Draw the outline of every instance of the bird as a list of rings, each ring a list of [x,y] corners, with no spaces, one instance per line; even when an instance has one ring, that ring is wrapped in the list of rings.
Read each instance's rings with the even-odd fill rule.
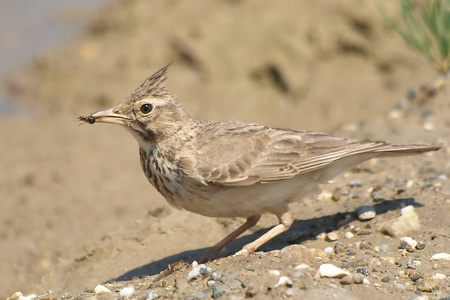
[[[289,208],[290,203],[299,201],[309,194],[320,191],[319,184],[327,183],[341,172],[372,158],[419,154],[441,148],[424,144],[397,145],[378,141],[360,141],[307,131],[273,128],[257,124],[234,121],[221,121],[195,120],[186,112],[178,98],[164,87],[169,63],[147,79],[115,107],[94,113],[86,117],[80,115],[79,120],[85,123],[112,123],[125,127],[137,140],[141,165],[146,178],[171,206],[208,217],[223,218],[241,217],[247,219],[244,223],[208,250],[199,261],[205,262],[220,258],[220,250],[243,233],[257,224],[262,214],[271,213],[278,218],[279,223],[264,234],[242,248],[234,255],[247,255],[253,253],[263,244],[289,229],[295,220]]]

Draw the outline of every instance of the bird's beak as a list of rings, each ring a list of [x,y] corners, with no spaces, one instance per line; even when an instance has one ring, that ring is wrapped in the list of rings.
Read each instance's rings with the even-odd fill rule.
[[[103,123],[110,123],[122,125],[125,125],[130,121],[128,117],[124,115],[118,114],[113,112],[113,111],[112,107],[111,109],[103,110],[95,113],[87,117],[80,117],[80,120],[91,124],[98,122]]]

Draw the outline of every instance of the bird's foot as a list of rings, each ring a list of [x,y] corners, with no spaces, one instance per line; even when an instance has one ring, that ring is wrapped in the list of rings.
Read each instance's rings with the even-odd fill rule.
[[[252,248],[254,247],[247,247],[250,245],[247,245],[245,246],[239,251],[234,254],[233,257],[240,256],[246,256],[255,252],[256,249]]]

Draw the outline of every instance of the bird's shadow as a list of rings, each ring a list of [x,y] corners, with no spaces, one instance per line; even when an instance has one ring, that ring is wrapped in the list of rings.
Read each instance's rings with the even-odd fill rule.
[[[296,220],[288,231],[276,237],[258,249],[261,251],[267,251],[281,249],[286,246],[293,243],[298,244],[308,240],[314,240],[320,233],[333,231],[338,229],[345,224],[345,217],[350,214],[354,215],[353,211],[347,211],[325,216],[303,220]],[[130,280],[134,277],[142,278],[142,277],[155,275],[166,269],[169,265],[181,260],[189,262],[199,259],[209,248],[200,248],[191,250],[172,255],[139,267],[129,271],[115,278],[110,279],[106,282],[117,282]],[[411,205],[415,207],[423,207],[422,203],[417,203],[414,198],[405,198],[379,202],[373,206],[378,216],[389,211],[396,210],[405,206]],[[252,234],[236,239],[226,247],[230,253],[235,253],[248,243],[253,241],[271,228],[266,228],[257,231]]]

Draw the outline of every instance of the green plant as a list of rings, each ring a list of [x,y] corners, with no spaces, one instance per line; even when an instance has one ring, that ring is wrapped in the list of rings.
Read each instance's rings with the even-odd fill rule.
[[[421,52],[438,71],[444,74],[448,74],[450,67],[450,0],[424,0],[420,1],[406,0],[398,0],[401,8],[401,16],[398,21],[389,16],[382,10],[380,10],[382,14],[389,24],[411,45]]]

